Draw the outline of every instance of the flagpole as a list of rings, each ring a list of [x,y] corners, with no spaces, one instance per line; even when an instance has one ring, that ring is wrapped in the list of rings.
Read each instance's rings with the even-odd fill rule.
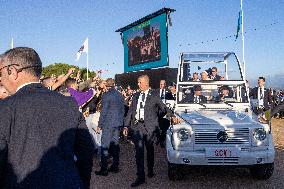
[[[243,8],[243,0],[241,0],[241,12],[242,16],[241,14],[242,20],[241,24],[242,28],[242,45],[243,61],[243,65],[244,79],[246,74],[245,58],[245,45],[244,30],[244,23]]]
[[[88,47],[87,54],[87,81],[89,78],[89,66],[88,61],[89,63],[88,58],[88,53],[89,55],[88,51],[89,49]],[[88,43],[88,37],[87,39],[87,45]],[[89,48],[89,45],[88,46]]]
[[[89,76],[88,72],[89,72],[88,59],[88,52],[87,55],[87,80],[89,79],[88,75]]]

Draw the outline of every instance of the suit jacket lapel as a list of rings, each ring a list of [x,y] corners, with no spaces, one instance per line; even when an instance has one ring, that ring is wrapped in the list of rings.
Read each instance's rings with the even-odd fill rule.
[[[148,105],[152,98],[152,90],[149,89],[149,90],[145,103],[145,107]]]

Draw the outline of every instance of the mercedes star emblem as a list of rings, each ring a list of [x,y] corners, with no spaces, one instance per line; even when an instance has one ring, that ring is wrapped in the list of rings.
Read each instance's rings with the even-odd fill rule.
[[[220,131],[217,135],[217,139],[222,143],[226,141],[228,138],[228,134],[224,131]]]

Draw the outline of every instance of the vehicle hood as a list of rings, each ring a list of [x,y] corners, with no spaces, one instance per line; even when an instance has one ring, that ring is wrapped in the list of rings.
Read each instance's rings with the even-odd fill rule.
[[[189,111],[187,112],[183,111],[177,112],[175,113],[187,122],[192,125],[220,125],[245,124],[249,124],[256,123],[254,119],[253,119],[248,115],[244,112],[240,112],[232,110],[220,110],[213,111],[203,110],[199,110],[197,111]]]

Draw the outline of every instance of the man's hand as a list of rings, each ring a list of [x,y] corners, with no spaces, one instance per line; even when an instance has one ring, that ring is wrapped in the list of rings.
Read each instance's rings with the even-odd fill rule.
[[[124,127],[123,130],[123,134],[126,138],[128,135],[128,128]]]
[[[171,121],[173,125],[178,124],[180,124],[182,121],[182,119],[175,116],[173,116],[172,118],[171,116]]]
[[[68,71],[68,75],[71,75],[75,70],[75,68],[70,68]]]
[[[100,134],[101,130],[101,128],[99,127],[97,127],[95,132],[98,134]]]
[[[97,89],[96,91],[96,95],[97,97],[101,94],[101,90]]]
[[[83,114],[83,115],[85,118],[89,116],[89,107],[87,107],[87,108]]]
[[[95,76],[93,79],[93,81],[99,81],[99,76]]]

